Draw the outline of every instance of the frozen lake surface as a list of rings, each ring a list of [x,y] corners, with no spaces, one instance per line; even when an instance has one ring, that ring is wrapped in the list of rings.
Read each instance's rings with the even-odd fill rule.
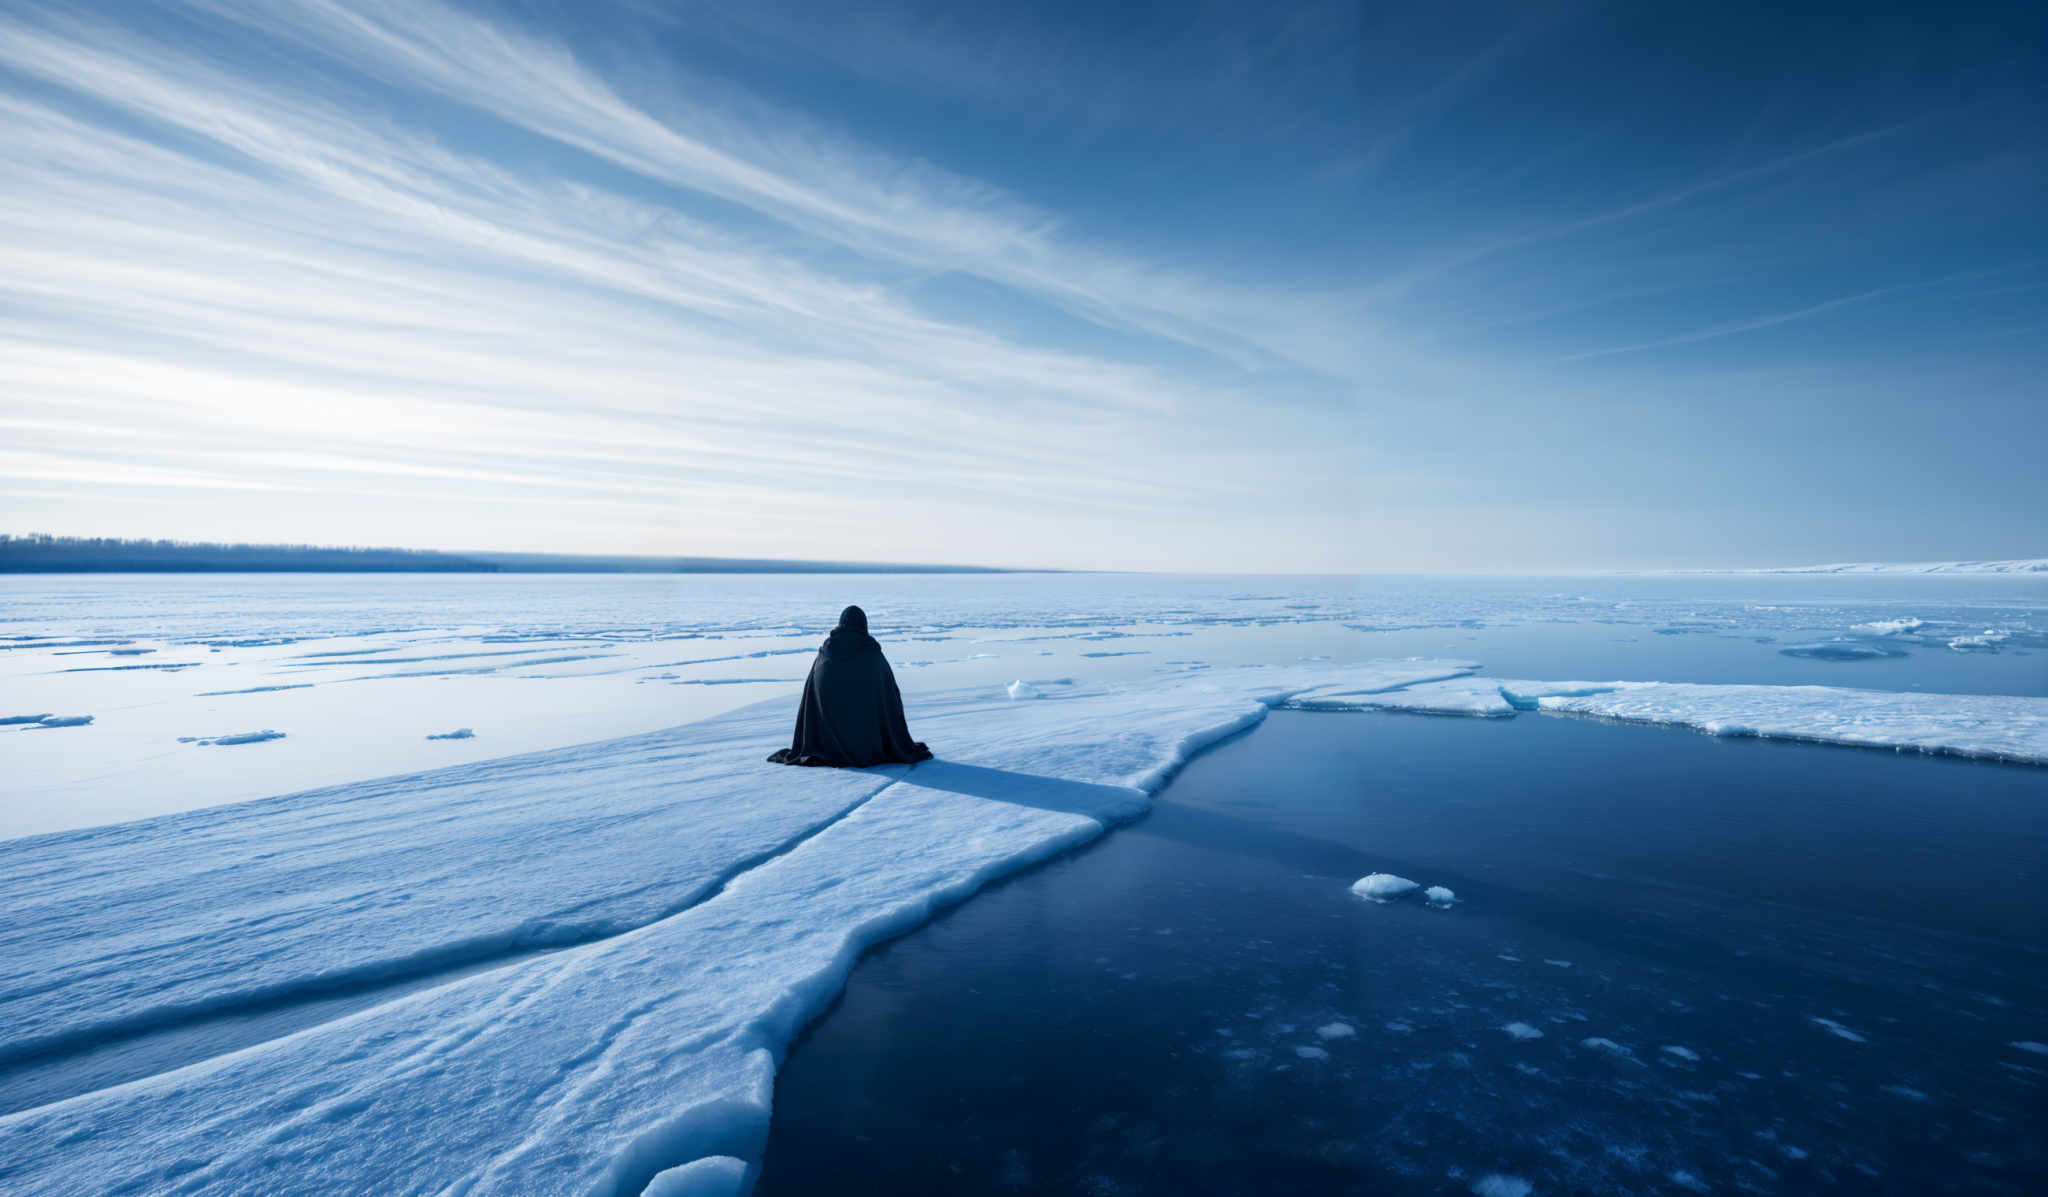
[[[1535,1192],[2038,1192],[2048,1185],[2048,1058],[2026,1045],[2048,1039],[2048,781],[2038,769],[1874,754],[1552,718],[1491,720],[1282,713],[1190,765],[1145,818],[1099,844],[1007,882],[863,961],[840,1002],[796,1045],[781,1077],[759,1194],[816,1193],[843,1176],[898,1193],[1467,1193],[1489,1174],[1529,1182]],[[1379,871],[1454,890],[1455,903],[1434,908],[1419,890],[1380,905],[1352,895],[1353,880]]]
[[[1421,656],[1476,659],[1495,677],[1802,684],[1961,694],[2048,694],[2048,578],[2037,576],[1276,577],[1023,574],[978,576],[444,575],[17,576],[0,578],[0,718],[92,719],[84,727],[0,724],[0,837],[86,826],[655,730],[795,691],[819,639],[849,600],[866,605],[907,692],[1026,679],[1131,680],[1204,666]]]
[[[1782,927],[1749,917],[1709,961],[1727,993],[1774,990],[1828,1046],[1903,1042],[1894,1027],[1934,1010],[1812,988],[1825,944],[1858,942],[1831,923],[1771,960],[1790,979],[1760,980],[1750,961],[1816,911],[1898,930],[1899,976],[1960,979],[2012,1007],[1940,1006],[1950,1026],[2008,1036],[1999,1079],[2024,1086],[2040,1075],[2028,944],[2038,943],[2041,768],[2048,760],[2048,586],[2029,577],[1188,578],[1106,575],[883,577],[473,576],[16,578],[0,581],[0,759],[0,1186],[47,1192],[287,1190],[315,1172],[364,1191],[744,1192],[763,1157],[779,1069],[794,1037],[830,1003],[863,953],[1004,878],[1136,820],[1182,763],[1283,707],[1282,729],[1328,729],[1274,760],[1250,757],[1248,789],[1295,787],[1298,800],[1227,826],[1246,843],[1323,841],[1339,876],[1249,877],[1214,942],[1239,944],[1238,919],[1295,931],[1363,916],[1425,936],[1485,925],[1538,980],[1393,958],[1377,984],[1419,1005],[1378,1024],[1416,1023],[1429,994],[1514,989],[1485,1009],[1502,1041],[1645,1067],[1718,1066],[1710,1048],[1678,1036],[1650,1045],[1630,982],[1571,998],[1557,984],[1629,973],[1644,894],[1781,905]],[[914,730],[940,757],[914,769],[788,770],[762,763],[789,734],[792,695],[822,631],[848,600],[863,603],[902,678]],[[1389,1171],[1516,1167],[1555,1186],[1623,1174],[1543,1172],[1477,1096],[1454,1100],[1498,1157],[1373,1159]],[[1281,1076],[1337,1064],[1365,1041],[1377,992],[1307,1026]],[[1864,1080],[1924,1113],[1962,1094],[1960,1075],[1931,1060],[1888,1075],[1835,1072],[1846,1109]],[[1149,898],[1081,883],[1072,897],[1106,931]],[[1155,1000],[1203,1013],[1243,997],[1220,975]],[[1988,1177],[2032,1159],[1987,1131],[1965,1161]],[[1308,1003],[1326,984],[1269,952],[1263,974]],[[1427,760],[1395,807],[1353,782]],[[1568,1089],[1557,1105],[1621,1133],[1596,1094]],[[1713,940],[1711,908],[1698,926],[1656,913],[1677,944]],[[1774,1042],[1763,1022],[1714,1032],[1721,1043]],[[1580,877],[1636,879],[1599,899],[1570,889]],[[1200,895],[1184,895],[1188,924],[1157,940],[1205,933]],[[1557,1030],[1573,1008],[1622,1032]],[[1901,1161],[1838,1155],[1828,1167],[1901,1169]],[[1941,935],[1977,948],[1939,958]],[[1299,940],[1304,960],[1339,949]]]

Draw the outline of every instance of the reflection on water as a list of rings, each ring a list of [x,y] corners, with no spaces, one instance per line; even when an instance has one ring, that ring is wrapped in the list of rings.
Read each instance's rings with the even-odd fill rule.
[[[2048,771],[1528,716],[1509,721],[1285,713],[1190,766],[1149,817],[1089,849],[1001,886],[862,962],[844,998],[796,1047],[779,1082],[762,1194],[826,1191],[1165,1193],[1467,1191],[1490,1175],[1528,1180],[1536,1191],[2038,1190],[2043,1186],[2048,976],[2041,935],[2048,906]],[[1348,885],[1377,870],[1456,890],[1456,906],[1361,902]]]

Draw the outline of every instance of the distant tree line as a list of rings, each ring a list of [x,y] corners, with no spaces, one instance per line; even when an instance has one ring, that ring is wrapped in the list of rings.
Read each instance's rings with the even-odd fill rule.
[[[495,572],[500,568],[496,563],[445,553],[408,549],[200,543],[170,540],[59,537],[39,534],[23,536],[0,535],[0,573],[195,572]]]
[[[495,572],[518,573],[971,573],[1006,572],[983,567],[741,558],[597,556],[486,552],[453,553],[411,549],[203,543],[168,540],[63,537],[34,534],[23,536],[0,535],[0,574],[142,572]]]

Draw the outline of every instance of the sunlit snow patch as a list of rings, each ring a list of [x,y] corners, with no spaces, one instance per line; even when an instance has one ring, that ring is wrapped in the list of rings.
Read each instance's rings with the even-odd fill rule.
[[[1009,684],[1005,689],[1009,697],[1014,700],[1019,700],[1042,697],[1042,692],[1025,681],[1018,679]]]
[[[1385,873],[1374,873],[1361,878],[1352,884],[1351,890],[1354,894],[1375,902],[1382,903],[1414,891],[1419,888],[1418,883],[1396,875]]]

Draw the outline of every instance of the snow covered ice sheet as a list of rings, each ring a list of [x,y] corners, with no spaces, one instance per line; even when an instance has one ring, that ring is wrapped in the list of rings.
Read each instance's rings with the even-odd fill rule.
[[[0,1190],[45,1193],[290,1191],[317,1175],[354,1192],[729,1192],[745,1188],[766,1134],[774,1074],[789,1041],[837,992],[861,951],[1001,876],[1086,841],[1133,815],[1190,753],[1257,722],[1272,705],[1382,706],[1391,693],[1494,695],[1515,708],[2048,763],[2048,699],[1886,693],[1840,688],[1481,680],[1468,662],[1410,660],[1209,670],[1136,682],[1047,686],[1037,701],[1015,701],[1000,684],[915,697],[914,726],[942,759],[872,771],[780,769],[761,759],[788,735],[786,700],[661,732],[132,823],[0,843],[0,1063],[58,1056],[158,1028],[472,967],[483,969],[299,1031],[0,1118]]]
[[[226,1055],[0,1118],[0,1188],[44,1193],[285,1191],[317,1174],[357,1191],[640,1192],[657,1174],[712,1156],[758,1159],[775,1068],[789,1040],[837,991],[861,950],[1004,874],[1085,841],[1132,815],[1189,753],[1258,721],[1269,706],[1316,685],[1391,685],[1445,674],[1442,662],[1221,670],[1138,688],[1073,686],[1021,704],[995,686],[919,699],[916,728],[944,758],[915,768],[859,772],[775,768],[761,759],[788,734],[786,702],[650,735],[146,821],[0,843],[0,899],[15,916],[0,935],[0,1058],[81,1047],[149,1027],[557,944],[564,946]],[[690,1182],[731,1175],[722,1166],[690,1173]]]
[[[1688,726],[1716,735],[1752,736],[1915,751],[2032,764],[2048,764],[2048,698],[1993,695],[1950,695],[1809,686],[1727,685],[1647,682],[1557,683],[1502,682],[1501,689],[1511,700],[1543,710],[1635,722]]]

